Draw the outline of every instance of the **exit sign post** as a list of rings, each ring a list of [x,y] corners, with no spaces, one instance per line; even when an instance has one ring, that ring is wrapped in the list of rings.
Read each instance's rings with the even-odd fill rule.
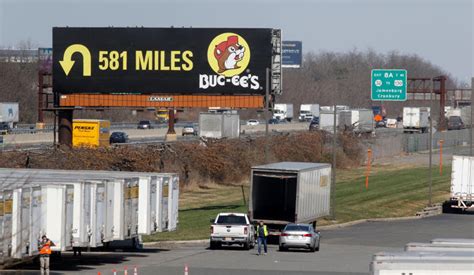
[[[407,71],[403,69],[373,69],[371,73],[371,97],[372,101],[407,101]]]

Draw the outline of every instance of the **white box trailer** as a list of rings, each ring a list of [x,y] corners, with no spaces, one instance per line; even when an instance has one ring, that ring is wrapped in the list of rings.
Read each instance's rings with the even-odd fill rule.
[[[430,108],[426,107],[403,107],[403,127],[405,132],[417,132],[426,133],[429,127]]]
[[[108,177],[109,181],[116,181],[116,179],[110,179],[113,176],[117,177],[132,176],[146,176],[151,178],[156,177],[157,183],[162,182],[164,186],[157,184],[156,186],[161,195],[163,194],[162,190],[166,187],[165,198],[159,195],[156,200],[156,207],[151,206],[150,211],[150,217],[143,218],[142,215],[139,215],[141,221],[138,226],[140,234],[147,234],[155,232],[167,231],[171,231],[176,229],[178,214],[179,184],[179,177],[175,174],[153,173],[125,172],[95,171],[76,171],[54,170],[30,169],[0,169],[0,174],[12,177],[12,171],[16,171],[15,176],[43,178],[49,178],[53,177],[57,179],[59,177],[67,179],[69,176],[75,179],[82,178],[80,179],[101,178]],[[113,198],[114,187],[106,184],[106,190],[107,201],[106,206],[108,210],[105,212],[108,213],[115,209],[112,202]],[[105,225],[104,235],[102,238],[104,242],[114,239],[109,235],[112,229],[107,226],[113,223],[112,219],[114,215],[105,215],[107,221]],[[153,192],[149,194],[145,192],[139,192],[139,201],[148,201],[154,196]],[[163,178],[168,178],[172,179],[172,188],[167,187],[170,180],[163,182]],[[138,205],[140,209],[146,208],[146,204],[142,203],[142,206]],[[146,224],[150,221],[149,229],[146,229]],[[168,205],[168,198],[170,198],[171,203]],[[157,209],[151,212],[152,208]],[[142,179],[142,183],[147,182]],[[150,188],[150,190],[155,190],[155,188]],[[145,226],[142,230],[141,226]],[[143,212],[139,210],[139,213]]]
[[[331,176],[331,165],[324,163],[282,162],[252,167],[251,172],[251,181],[249,207],[249,216],[252,221],[257,221],[264,220],[272,234],[278,235],[280,230],[288,223],[315,223],[316,219],[329,215]]]
[[[341,111],[339,117],[338,126],[341,128],[350,130],[356,133],[370,133],[374,132],[374,120],[373,111],[368,109],[353,109],[351,110],[347,110]]]
[[[452,163],[451,185],[450,202],[450,207],[465,210],[472,208],[474,208],[474,157],[466,156],[453,156]]]
[[[445,244],[450,245],[469,246],[474,246],[474,239],[456,238],[436,238],[431,241],[432,244]]]
[[[334,112],[332,111],[322,111],[320,112],[319,129],[322,130],[332,133],[334,132]],[[339,125],[340,115],[341,111],[336,110],[336,125]]]
[[[420,275],[473,275],[473,271],[472,267],[473,263],[474,253],[470,252],[421,252],[412,251],[408,252],[382,252],[374,254],[370,267],[371,275],[401,275],[405,274]]]
[[[405,245],[405,251],[429,251],[434,252],[438,251],[453,252],[474,252],[474,243],[468,244],[445,243],[441,244],[433,243],[421,243],[413,242]]]
[[[240,135],[240,118],[239,114],[235,113],[200,113],[199,118],[199,136],[209,138],[238,138]]]

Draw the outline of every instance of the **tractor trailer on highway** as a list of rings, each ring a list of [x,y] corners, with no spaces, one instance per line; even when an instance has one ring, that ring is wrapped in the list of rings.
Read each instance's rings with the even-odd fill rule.
[[[411,132],[426,133],[429,128],[430,108],[426,107],[403,107],[403,124],[404,132]]]
[[[320,113],[319,107],[320,109],[319,104],[301,104],[300,108],[299,119],[300,122],[309,121],[310,121],[314,118],[319,118],[319,111]]]
[[[15,128],[17,123],[19,122],[19,104],[15,102],[0,102],[0,134],[6,134],[6,133],[11,131],[11,129]]]
[[[273,118],[281,121],[282,120],[286,120],[289,122],[291,122],[293,118],[293,104],[285,104],[281,103],[283,104],[275,104],[273,114]]]
[[[270,235],[279,235],[284,226],[289,223],[299,223],[316,224],[316,220],[321,217],[329,215],[330,203],[331,169],[330,164],[322,163],[282,162],[251,167],[251,186],[249,208],[249,217],[253,222],[264,221],[268,228]]]

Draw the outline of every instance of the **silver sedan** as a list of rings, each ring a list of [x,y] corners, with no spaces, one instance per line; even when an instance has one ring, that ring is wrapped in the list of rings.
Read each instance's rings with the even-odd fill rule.
[[[319,251],[320,245],[320,233],[314,229],[312,225],[306,224],[288,224],[283,230],[280,235],[279,242],[279,247],[280,251],[284,251],[290,248],[304,248],[308,249],[313,252]]]

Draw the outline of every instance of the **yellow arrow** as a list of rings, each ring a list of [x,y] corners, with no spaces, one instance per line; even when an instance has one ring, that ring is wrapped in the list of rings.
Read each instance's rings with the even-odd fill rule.
[[[73,44],[66,48],[65,52],[64,53],[63,60],[59,62],[64,71],[67,77],[75,62],[76,61],[72,60],[72,55],[77,52],[81,53],[81,54],[83,58],[83,76],[91,76],[91,56],[90,52],[87,47],[81,44]]]

